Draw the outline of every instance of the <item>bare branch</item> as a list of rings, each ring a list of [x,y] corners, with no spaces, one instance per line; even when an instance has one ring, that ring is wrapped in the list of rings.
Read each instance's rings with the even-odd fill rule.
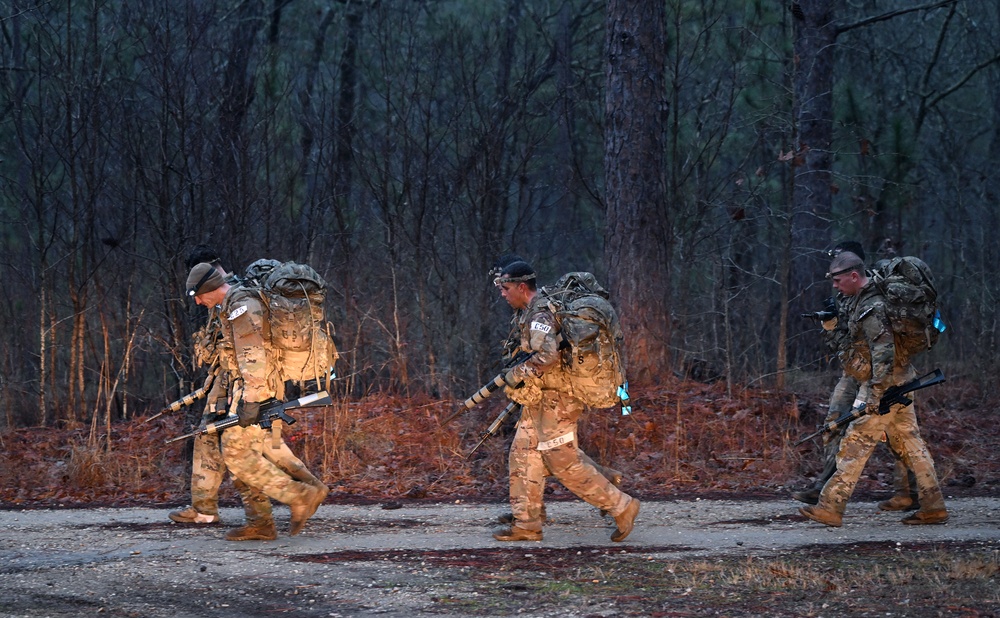
[[[850,24],[839,26],[837,30],[838,35],[851,30],[894,18],[908,13],[926,10],[930,10],[957,3],[961,0],[940,0],[922,5],[891,11],[878,15],[865,18]]]
[[[995,63],[1000,62],[1000,54],[998,54],[980,63],[968,71],[965,75],[939,94],[933,97],[927,105],[929,109],[934,106],[944,98],[953,93],[960,88],[980,71]]]

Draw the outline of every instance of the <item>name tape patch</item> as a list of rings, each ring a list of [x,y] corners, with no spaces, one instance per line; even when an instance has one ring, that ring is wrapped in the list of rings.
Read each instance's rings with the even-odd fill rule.
[[[551,330],[551,325],[544,324],[536,321],[533,321],[530,326],[530,330],[537,331],[548,334]]]
[[[229,316],[228,315],[228,320],[231,321],[235,319],[244,314],[247,310],[247,306],[244,305],[231,312]]]
[[[542,451],[550,450],[565,444],[572,443],[574,440],[574,435],[573,431],[548,441],[539,442],[537,450]]]

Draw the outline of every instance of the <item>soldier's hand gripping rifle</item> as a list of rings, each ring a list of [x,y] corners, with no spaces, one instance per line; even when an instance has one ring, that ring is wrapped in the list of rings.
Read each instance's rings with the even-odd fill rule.
[[[520,411],[521,405],[515,402],[509,402],[508,404],[481,435],[481,438],[477,445],[470,451],[466,457],[468,459],[484,444],[487,439],[493,436],[508,417],[512,414]]]
[[[883,415],[889,412],[892,405],[911,405],[913,400],[906,396],[910,393],[945,381],[945,377],[940,369],[936,369],[929,373],[904,384],[888,388],[883,395],[879,403],[878,414]],[[866,404],[862,404],[845,413],[836,419],[827,423],[817,431],[798,441],[793,445],[797,446],[828,431],[834,431],[849,424],[866,413]]]
[[[304,407],[312,407],[332,404],[332,399],[326,390],[286,402],[275,401],[261,404],[259,420],[255,423],[268,430],[274,421],[280,420],[289,425],[293,424],[297,421],[285,412],[288,409]],[[167,444],[200,435],[212,434],[220,432],[239,423],[239,418],[234,415],[230,415],[219,421],[208,424],[202,429],[167,440]]]
[[[517,353],[507,367],[470,397],[463,402],[463,407],[455,413],[442,422],[442,426],[446,425],[456,417],[477,405],[488,398],[494,393],[501,388],[508,385],[518,389],[524,382],[514,385],[508,383],[507,378],[513,368],[523,363],[533,356],[534,352],[529,353],[521,351]]]
[[[144,424],[154,420],[169,412],[177,412],[183,407],[192,405],[195,402],[207,396],[218,373],[218,367],[216,366],[209,375],[204,385],[195,391],[171,403],[156,414],[144,420],[139,424]]]

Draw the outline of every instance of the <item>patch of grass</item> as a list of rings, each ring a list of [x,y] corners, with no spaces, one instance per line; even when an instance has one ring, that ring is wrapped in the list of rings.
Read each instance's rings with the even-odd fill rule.
[[[837,614],[895,616],[965,616],[1000,615],[1000,550],[959,546],[934,550],[884,548],[860,552],[851,547],[829,548],[820,555],[813,551],[787,556],[679,560],[663,561],[639,554],[593,557],[592,563],[571,569],[555,568],[541,560],[504,572],[500,581],[495,577],[472,576],[461,585],[461,595],[452,588],[446,606],[489,615],[512,615],[518,613],[572,615],[606,615],[605,609],[624,616],[722,615],[733,616],[827,616]]]

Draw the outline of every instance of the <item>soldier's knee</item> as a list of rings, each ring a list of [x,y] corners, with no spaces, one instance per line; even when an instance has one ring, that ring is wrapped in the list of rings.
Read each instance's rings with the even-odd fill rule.
[[[578,468],[582,467],[575,445],[571,443],[557,447],[553,449],[542,451],[542,458],[546,466],[555,476],[559,477]]]

